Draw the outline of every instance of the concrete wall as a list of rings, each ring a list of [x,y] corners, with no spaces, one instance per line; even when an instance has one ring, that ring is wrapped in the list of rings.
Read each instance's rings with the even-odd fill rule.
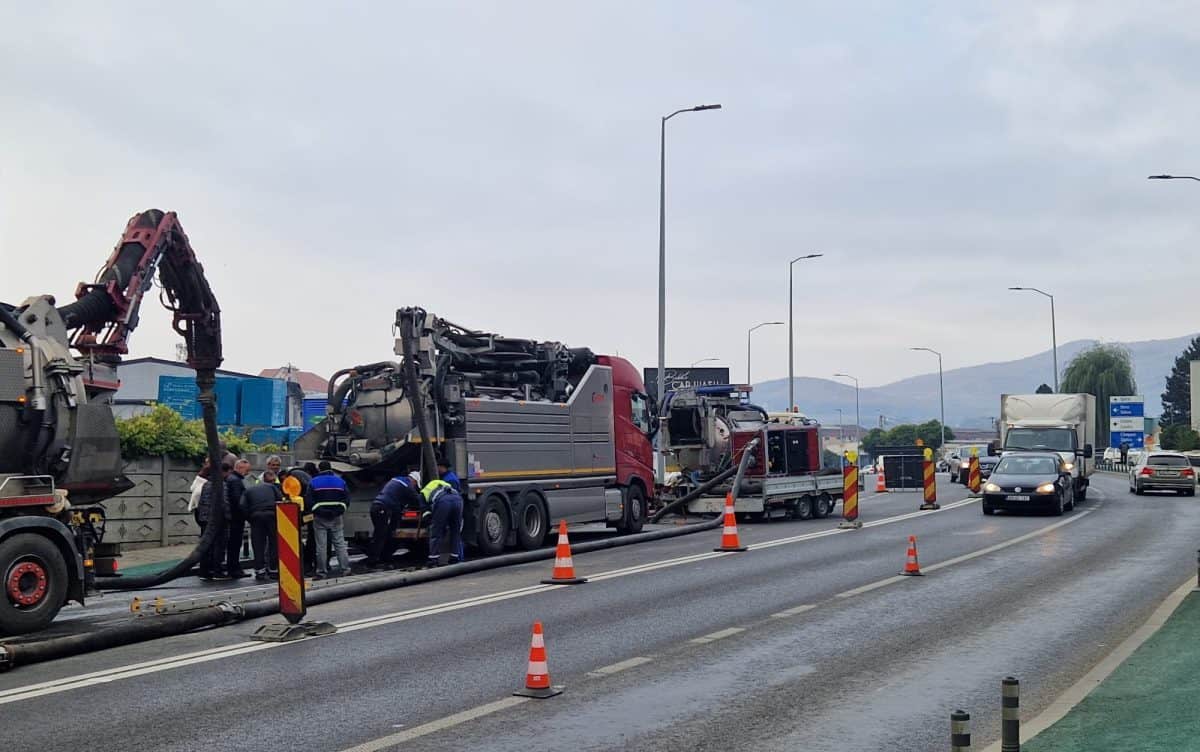
[[[127,549],[149,548],[180,543],[193,543],[198,539],[199,530],[192,516],[187,510],[191,484],[201,466],[198,462],[163,457],[138,459],[126,464],[125,474],[135,484],[130,490],[104,502],[106,513],[105,542],[119,542]],[[268,454],[250,454],[246,457],[260,473]],[[286,468],[291,462],[292,457],[284,453],[281,457]]]

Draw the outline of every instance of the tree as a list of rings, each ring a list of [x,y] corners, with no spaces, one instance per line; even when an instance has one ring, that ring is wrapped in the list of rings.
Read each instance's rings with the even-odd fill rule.
[[[1135,394],[1137,390],[1131,355],[1128,350],[1118,344],[1098,344],[1079,353],[1068,364],[1063,374],[1061,389],[1063,393],[1085,393],[1094,395],[1096,400],[1096,442],[1098,446],[1109,446],[1109,397],[1114,396],[1126,396]]]
[[[872,428],[863,435],[861,442],[861,449],[866,452],[874,454],[876,447],[886,444],[886,432],[880,428]]]
[[[917,436],[916,426],[909,424],[900,424],[893,427],[887,432],[886,439],[886,445],[891,446],[914,446],[916,442]]]
[[[1035,394],[1053,394],[1053,389],[1048,384],[1042,383],[1036,390]]]
[[[937,449],[941,446],[941,422],[935,419],[915,426],[915,432],[918,438],[922,440],[925,446]],[[954,435],[952,430],[948,426],[945,430],[945,438],[948,440],[954,440]]]
[[[1176,359],[1170,375],[1166,378],[1165,391],[1161,394],[1162,406],[1162,414],[1159,420],[1162,427],[1179,425],[1191,426],[1190,401],[1190,360],[1200,360],[1200,335],[1192,340],[1190,344]]]
[[[1193,430],[1187,425],[1176,424],[1162,428],[1160,439],[1162,448],[1177,451],[1187,451],[1200,449],[1200,434]]]

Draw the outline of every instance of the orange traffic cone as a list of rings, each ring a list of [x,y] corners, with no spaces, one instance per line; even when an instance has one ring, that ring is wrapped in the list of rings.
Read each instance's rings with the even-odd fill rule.
[[[877,493],[883,493],[887,492],[885,476],[884,470],[880,469],[877,473],[877,477],[875,491]]]
[[[923,576],[919,568],[916,543],[916,536],[910,535],[908,541],[907,558],[904,569],[900,574],[911,576]]]
[[[578,584],[586,582],[586,578],[575,576],[573,562],[568,539],[566,520],[561,520],[558,535],[555,563],[551,578],[542,580],[542,584]]]
[[[736,523],[736,517],[732,492],[726,494],[722,540],[720,547],[713,549],[719,552],[737,552],[746,551],[747,547],[740,544]]]
[[[531,644],[526,679],[524,688],[513,693],[514,695],[541,699],[552,697],[562,693],[562,687],[551,687],[541,621],[535,622],[533,626]]]

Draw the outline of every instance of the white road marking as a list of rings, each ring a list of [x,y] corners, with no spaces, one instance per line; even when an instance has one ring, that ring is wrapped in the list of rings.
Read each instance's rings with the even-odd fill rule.
[[[188,653],[178,656],[116,667],[100,671],[0,691],[0,705],[97,685],[260,651],[284,647],[290,643],[243,642],[237,644]],[[557,585],[535,585],[454,601],[349,621],[338,625],[339,633],[355,631],[464,609],[564,588],[569,586]],[[708,552],[602,572],[588,577],[591,583],[731,555],[723,552]],[[751,551],[805,541],[852,531],[835,528],[751,545]],[[880,526],[935,513],[938,511],[918,511],[865,523],[864,527]],[[973,502],[966,500],[942,506],[942,512]]]
[[[343,750],[343,752],[377,752],[407,741],[448,729],[479,718],[528,702],[530,698],[513,696],[505,698],[473,708],[399,732]]]
[[[1022,725],[1022,738],[1028,741],[1058,721],[1097,687],[1122,663],[1157,631],[1161,628],[1186,597],[1197,588],[1191,575],[1181,586],[1168,596],[1143,624],[1089,672],[1050,704],[1044,711],[1031,721]],[[982,752],[1000,752],[1001,746],[999,739]]]
[[[779,618],[785,618],[795,616],[817,608],[816,604],[806,604],[772,614],[772,617]]]
[[[643,665],[652,661],[652,658],[642,656],[638,656],[606,666],[596,669],[587,673],[588,677],[597,678],[612,675],[633,668]]]
[[[705,644],[709,643],[745,632],[746,628],[736,627],[732,627],[708,634],[688,641],[693,644]]]
[[[909,576],[904,576],[896,575],[880,580],[836,594],[834,598],[848,598],[875,590],[880,588],[909,578]]]

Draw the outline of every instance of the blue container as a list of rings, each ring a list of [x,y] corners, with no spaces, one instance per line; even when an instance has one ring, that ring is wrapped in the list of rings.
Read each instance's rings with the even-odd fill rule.
[[[250,431],[250,441],[255,444],[261,445],[268,444],[282,445],[287,439],[287,434],[286,429],[272,428],[258,428]]]
[[[178,376],[160,375],[158,389],[158,402],[174,410],[188,420],[200,419],[201,415],[199,404],[197,400],[198,388],[194,376]]]
[[[240,389],[241,379],[233,377],[217,377],[214,390],[216,397],[217,418],[218,424],[237,425],[241,423],[239,419],[240,407]]]
[[[312,427],[326,418],[326,410],[327,398],[305,398],[303,401],[302,411],[303,427],[307,429]]]
[[[286,426],[287,420],[287,383],[281,379],[255,378],[244,379],[241,384],[240,411],[241,424],[249,426],[274,427]]]

